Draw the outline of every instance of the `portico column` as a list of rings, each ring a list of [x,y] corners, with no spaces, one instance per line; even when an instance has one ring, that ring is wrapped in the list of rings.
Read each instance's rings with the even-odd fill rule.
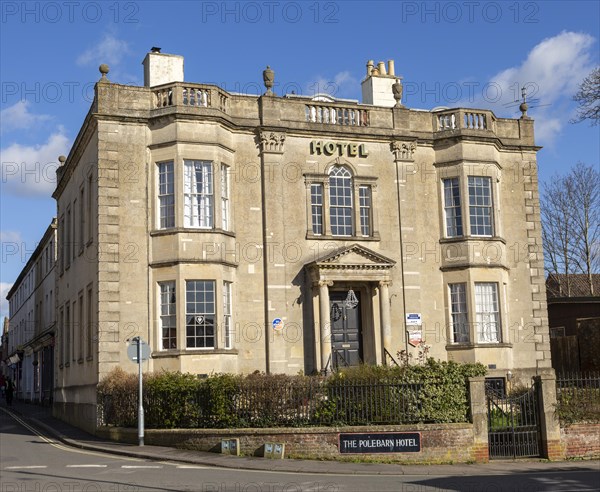
[[[383,340],[383,346],[391,355],[392,351],[391,345],[392,341],[390,306],[389,289],[390,281],[379,281],[379,288],[380,314],[382,328]],[[382,358],[384,362],[386,361],[385,353],[383,353]]]
[[[329,295],[328,287],[334,284],[332,281],[320,280],[318,283],[319,287],[320,325],[320,336],[321,358],[321,370],[326,370],[328,362],[330,362],[329,370],[331,370],[331,363],[329,360],[331,355],[331,323],[330,318]]]

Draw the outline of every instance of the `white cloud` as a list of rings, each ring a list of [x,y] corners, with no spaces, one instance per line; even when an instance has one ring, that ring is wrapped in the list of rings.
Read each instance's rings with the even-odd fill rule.
[[[124,56],[128,55],[130,51],[128,43],[111,34],[105,34],[102,40],[95,46],[86,50],[77,58],[76,63],[81,66],[86,66],[91,64],[95,64],[99,65],[104,63],[109,65],[118,65]]]
[[[563,31],[556,36],[544,39],[534,47],[520,65],[508,68],[491,77],[487,86],[488,90],[479,91],[475,101],[461,102],[460,105],[471,107],[487,107],[492,109],[497,116],[512,117],[521,116],[514,98],[520,98],[521,93],[520,88],[526,86],[530,110],[529,115],[535,119],[536,142],[551,146],[569,120],[575,108],[571,100],[583,78],[589,74],[595,63],[592,55],[591,48],[595,41],[593,37],[585,33]]]
[[[352,97],[356,92],[359,83],[357,79],[353,77],[349,71],[344,71],[338,73],[331,78],[320,76],[306,84],[306,88],[305,95],[313,96],[318,93],[322,94],[326,94],[335,98],[343,98]]]
[[[2,180],[3,193],[28,196],[37,195],[49,196],[53,191],[56,184],[56,177],[55,172],[58,166],[58,156],[62,154],[67,155],[70,143],[64,132],[64,128],[60,127],[57,131],[49,136],[47,141],[41,145],[27,146],[14,143],[0,150],[0,158],[2,173]]]
[[[51,115],[39,114],[34,114],[30,112],[30,101],[19,101],[11,106],[0,111],[0,132],[3,133],[15,129],[23,129],[32,127],[37,123],[51,119]]]
[[[4,323],[4,317],[8,317],[9,313],[9,307],[7,299],[6,301],[6,296],[11,288],[13,284],[11,283],[0,282],[0,333],[2,332]]]

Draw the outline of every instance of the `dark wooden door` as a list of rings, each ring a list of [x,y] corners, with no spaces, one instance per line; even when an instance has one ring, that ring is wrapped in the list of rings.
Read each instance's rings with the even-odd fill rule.
[[[339,367],[359,365],[362,361],[362,340],[360,303],[360,294],[356,292],[356,296],[359,302],[355,308],[346,307],[344,302],[348,292],[330,292],[330,317],[332,329],[332,363],[335,368]]]

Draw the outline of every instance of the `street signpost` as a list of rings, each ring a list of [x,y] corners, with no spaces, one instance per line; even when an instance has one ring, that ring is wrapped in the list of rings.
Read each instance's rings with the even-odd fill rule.
[[[138,336],[131,339],[131,342],[127,350],[128,355],[130,359],[138,364],[138,372],[139,382],[138,387],[139,391],[138,400],[138,440],[139,446],[144,446],[144,420],[143,397],[143,389],[142,366],[141,362],[150,358],[150,348],[148,344],[141,339],[142,338]]]

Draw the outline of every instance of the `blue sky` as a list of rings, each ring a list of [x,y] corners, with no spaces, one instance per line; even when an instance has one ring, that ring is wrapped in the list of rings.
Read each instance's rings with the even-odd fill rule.
[[[107,63],[110,67],[109,79],[114,82],[141,85],[143,80],[141,61],[152,46],[160,46],[163,52],[184,55],[186,81],[215,83],[230,91],[256,93],[262,89],[262,70],[269,64],[276,72],[275,92],[281,95],[284,90],[307,94],[326,91],[337,97],[360,99],[360,85],[367,60],[395,60],[396,73],[404,77],[406,107],[430,109],[437,106],[491,108],[498,117],[519,117],[518,109],[505,107],[521,94],[519,88],[525,85],[533,98],[540,99],[529,112],[535,120],[536,142],[544,147],[537,155],[541,182],[581,161],[597,167],[600,154],[598,128],[585,123],[569,124],[577,105],[570,100],[579,83],[599,62],[600,1],[488,2],[484,1],[428,2],[322,2],[268,1],[246,2],[93,2],[26,2],[5,0],[0,5],[0,113],[0,160],[3,166],[0,187],[0,237],[2,252],[0,277],[1,317],[8,314],[4,297],[54,215],[55,205],[51,197],[58,154],[67,154],[90,106],[94,83],[99,79],[98,64]]]

